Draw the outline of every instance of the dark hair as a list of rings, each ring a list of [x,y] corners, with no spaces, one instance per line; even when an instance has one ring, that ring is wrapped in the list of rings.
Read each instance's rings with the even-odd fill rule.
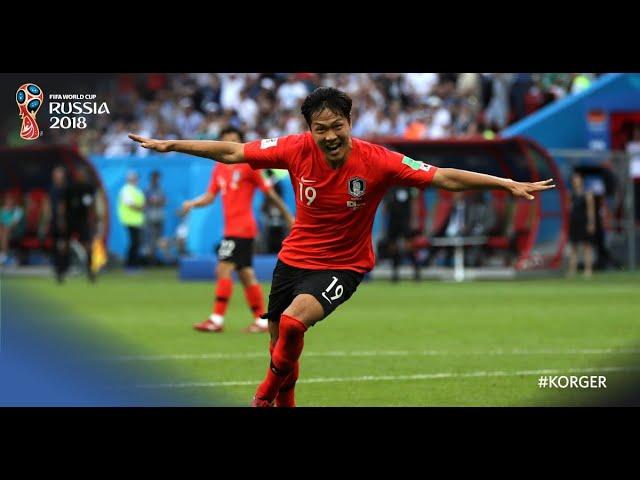
[[[227,126],[221,130],[219,134],[219,138],[222,138],[225,134],[235,133],[239,136],[241,144],[242,143],[244,143],[244,133],[239,129],[233,126]]]
[[[301,112],[310,128],[312,121],[312,115],[321,111],[327,109],[337,114],[343,115],[350,123],[351,117],[352,99],[346,93],[331,87],[319,87],[306,97],[301,107]]]

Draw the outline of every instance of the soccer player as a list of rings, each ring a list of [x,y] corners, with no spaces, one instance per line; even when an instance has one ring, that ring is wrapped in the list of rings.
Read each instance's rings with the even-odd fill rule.
[[[96,204],[98,199],[97,190],[90,178],[87,169],[83,166],[77,167],[76,180],[67,184],[65,168],[59,165],[52,172],[53,183],[50,192],[50,197],[45,209],[45,215],[50,223],[53,242],[53,262],[57,283],[62,283],[69,267],[70,261],[70,240],[75,236],[86,252],[86,272],[89,282],[96,282],[96,275],[92,268],[92,242],[95,236],[98,219]]]
[[[552,180],[529,183],[456,169],[436,167],[351,136],[351,97],[335,88],[321,87],[312,92],[303,102],[301,112],[310,128],[310,132],[240,144],[231,142],[154,140],[131,134],[131,138],[147,148],[160,152],[176,151],[213,159],[226,164],[247,163],[253,168],[285,168],[289,170],[296,195],[296,221],[279,254],[279,260],[275,268],[266,316],[269,320],[271,362],[263,382],[259,385],[252,403],[255,407],[295,406],[294,389],[299,373],[299,361],[303,348],[305,332],[316,323],[325,318],[353,295],[366,272],[373,268],[374,262],[371,234],[375,212],[386,191],[395,184],[424,188],[429,185],[454,191],[469,189],[504,189],[516,196],[532,200],[535,192],[553,188]]]
[[[253,245],[257,230],[256,221],[253,214],[252,201],[257,187],[276,205],[290,228],[294,219],[279,196],[275,192],[268,181],[259,172],[252,169],[246,164],[234,164],[226,165],[221,163],[214,166],[207,191],[199,197],[183,203],[181,212],[185,216],[191,209],[211,204],[219,192],[222,198],[224,217],[224,237],[218,250],[218,263],[216,269],[217,280],[212,314],[202,322],[193,325],[197,331],[218,333],[224,331],[224,316],[233,289],[232,272],[236,270],[243,286],[247,302],[254,315],[254,322],[245,330],[250,333],[260,333],[268,331],[268,321],[260,316],[265,313],[262,288],[258,282],[252,267]],[[221,142],[232,142],[242,145],[243,135],[241,131],[233,127],[227,127],[221,131],[220,138]]]
[[[413,266],[414,274],[414,280],[420,280],[420,272],[418,260],[416,252],[411,249],[411,239],[415,236],[415,232],[411,228],[411,224],[414,213],[416,200],[415,189],[403,186],[393,186],[388,192],[383,200],[383,206],[386,213],[387,227],[386,235],[388,250],[392,260],[392,271],[391,282],[399,282],[399,269],[402,258],[406,256],[410,257]]]

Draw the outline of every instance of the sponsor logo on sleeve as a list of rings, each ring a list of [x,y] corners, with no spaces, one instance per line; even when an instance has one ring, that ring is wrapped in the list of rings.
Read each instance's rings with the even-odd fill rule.
[[[260,149],[266,149],[277,146],[278,138],[271,138],[269,139],[265,139],[261,140]]]
[[[404,156],[402,160],[402,163],[408,166],[414,170],[421,170],[427,172],[431,169],[431,165],[427,164],[423,162],[414,160],[406,156]]]

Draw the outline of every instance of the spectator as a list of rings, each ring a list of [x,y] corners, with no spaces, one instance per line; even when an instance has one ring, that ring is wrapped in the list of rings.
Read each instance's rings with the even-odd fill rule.
[[[97,215],[96,211],[97,193],[96,188],[89,179],[89,175],[84,165],[76,168],[76,181],[70,183],[65,190],[64,201],[66,234],[71,238],[76,238],[83,248],[85,252],[87,277],[91,282],[95,282],[95,275],[92,269],[92,243],[96,230]]]
[[[481,87],[480,74],[476,73],[461,73],[458,77],[456,84],[457,96],[459,97],[466,98],[470,101],[477,102],[481,99]]]
[[[49,224],[49,228],[52,236],[52,261],[55,277],[58,283],[62,283],[69,266],[69,243],[70,239],[66,222],[65,202],[66,190],[67,186],[66,173],[64,167],[58,166],[52,170],[52,186],[49,192],[49,200],[45,208],[45,216]]]
[[[626,144],[626,152],[628,156],[629,166],[629,172],[634,184],[634,204],[635,216],[634,216],[636,223],[640,222],[640,124],[636,124],[633,128],[631,140]]]
[[[119,193],[118,200],[118,212],[120,221],[127,230],[129,235],[129,246],[126,265],[131,270],[139,267],[139,252],[141,231],[144,224],[144,213],[145,199],[144,194],[138,186],[138,174],[134,171],[130,171],[127,175],[127,182],[122,188]]]
[[[438,77],[437,73],[407,73],[404,78],[405,80],[404,91],[407,96],[411,97],[414,103],[419,103],[421,99],[424,99],[431,95],[434,88],[438,81]]]
[[[237,107],[238,115],[239,119],[246,124],[247,128],[254,129],[258,122],[259,107],[257,103],[248,93],[248,88],[245,88],[240,95],[240,101]]]
[[[510,96],[511,106],[514,116],[514,121],[518,121],[526,116],[526,98],[527,94],[533,85],[532,73],[517,73],[515,76],[514,81],[511,87]]]
[[[9,244],[11,240],[20,238],[22,231],[22,221],[24,214],[23,208],[19,206],[13,193],[6,193],[4,205],[0,211],[0,265],[4,264],[9,259]]]
[[[577,250],[579,246],[583,249],[584,262],[584,277],[589,279],[592,275],[593,253],[591,244],[595,233],[596,221],[595,214],[596,216],[594,197],[592,192],[586,192],[584,186],[584,180],[581,174],[574,172],[571,179],[572,183],[572,191],[570,201],[570,215],[569,238],[570,245],[568,275],[569,278],[575,276],[577,268],[578,256]]]
[[[128,136],[128,131],[126,123],[122,120],[117,120],[104,137],[103,140],[105,145],[104,156],[109,157],[124,156],[132,153],[132,150]]]
[[[451,123],[451,113],[443,104],[442,100],[436,96],[432,96],[427,101],[430,122],[430,126],[427,134],[428,138],[437,139],[448,136]]]
[[[182,138],[191,138],[195,137],[203,121],[204,117],[201,112],[194,110],[193,101],[189,98],[183,98],[180,102],[181,111],[178,114],[175,121],[179,133]]]
[[[509,117],[509,98],[510,86],[512,79],[511,75],[506,73],[493,73],[492,90],[491,99],[487,107],[485,114],[485,121],[488,125],[501,130],[507,125]]]
[[[295,79],[295,77],[290,77],[277,89],[277,98],[280,104],[280,108],[287,110],[297,110],[300,102],[308,95],[309,91],[303,82]]]
[[[447,221],[439,232],[434,232],[434,237],[474,237],[487,235],[495,226],[497,219],[495,213],[487,201],[483,192],[471,192],[466,196],[461,192],[455,192],[453,198],[453,205]],[[485,259],[488,250],[482,246],[465,246],[465,264],[479,266]],[[445,264],[451,264],[454,251],[454,247],[434,247],[431,252],[428,262],[431,266],[442,251],[446,251]]]
[[[474,116],[470,105],[468,101],[462,100],[457,104],[456,117],[453,127],[454,129],[454,134],[458,136],[464,135],[468,131],[471,124],[474,120]]]
[[[576,94],[588,89],[591,85],[592,80],[588,74],[580,73],[573,73],[571,83],[571,93]]]
[[[151,175],[151,183],[149,188],[146,193],[146,240],[146,244],[150,263],[156,264],[158,260],[156,256],[156,251],[158,247],[158,241],[162,238],[164,231],[166,196],[160,184],[160,179],[161,175],[159,171],[153,171]]]
[[[235,108],[240,103],[241,97],[240,93],[245,87],[245,76],[235,73],[221,74],[221,85],[220,102],[222,109],[226,110]]]

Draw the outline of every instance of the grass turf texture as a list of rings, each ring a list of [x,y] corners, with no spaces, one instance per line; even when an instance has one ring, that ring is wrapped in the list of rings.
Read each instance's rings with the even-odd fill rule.
[[[299,406],[509,406],[576,405],[610,401],[630,386],[638,387],[638,372],[617,371],[617,367],[640,367],[640,303],[638,299],[638,274],[614,273],[598,275],[590,281],[555,279],[494,282],[451,283],[426,281],[421,283],[364,282],[348,302],[307,332],[301,363],[301,377],[296,391]],[[226,316],[226,331],[220,334],[194,332],[191,325],[209,315],[214,286],[209,282],[178,282],[175,271],[161,270],[130,276],[115,272],[103,274],[96,285],[88,284],[83,277],[70,278],[60,287],[50,278],[6,278],[2,281],[83,317],[93,335],[105,335],[113,345],[123,345],[124,364],[146,363],[163,372],[163,382],[203,401],[222,398],[232,405],[248,405],[268,366],[268,335],[241,332],[252,321],[240,284],[236,283]],[[546,370],[555,375],[607,375],[607,388],[599,390],[554,390],[538,388],[537,379]]]

